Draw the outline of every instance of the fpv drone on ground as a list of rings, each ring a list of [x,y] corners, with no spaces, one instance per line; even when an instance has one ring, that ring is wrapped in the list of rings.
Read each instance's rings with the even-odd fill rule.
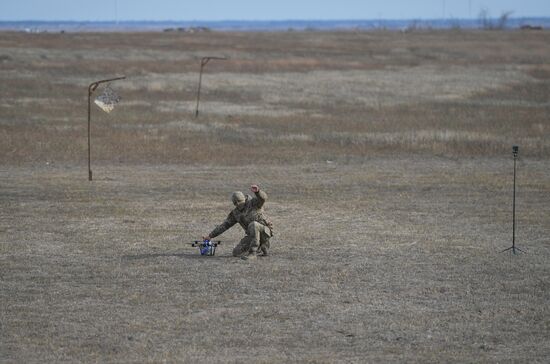
[[[192,243],[191,244],[192,247],[198,247],[201,255],[210,256],[214,256],[217,246],[221,244],[221,241],[213,241],[206,239],[202,240],[196,240]]]

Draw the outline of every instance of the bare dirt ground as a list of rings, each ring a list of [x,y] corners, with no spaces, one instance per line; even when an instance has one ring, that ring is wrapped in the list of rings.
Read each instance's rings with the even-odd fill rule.
[[[284,32],[278,33],[0,34],[0,362],[546,362],[550,356],[550,123],[550,51],[549,32]],[[229,193],[244,189],[256,182],[270,194],[265,210],[277,226],[270,256],[250,263],[230,256],[242,233],[237,226],[223,235],[216,257],[202,257],[187,243],[210,231],[230,211]],[[92,143],[93,182],[87,180],[86,88],[91,81],[125,73],[129,79],[111,84],[124,100],[109,116],[93,108]],[[512,144],[519,144],[516,244],[528,254],[499,253],[512,244]],[[193,117],[199,58],[204,55],[229,55],[230,61],[207,64],[200,118]]]

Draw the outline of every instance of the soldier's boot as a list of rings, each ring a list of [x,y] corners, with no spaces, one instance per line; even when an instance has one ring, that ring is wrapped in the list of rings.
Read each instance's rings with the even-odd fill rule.
[[[250,249],[250,238],[249,236],[245,236],[233,250],[232,255],[235,257],[240,257],[246,254],[247,254]]]
[[[258,255],[263,256],[265,256],[264,257],[269,255],[269,251],[270,243],[268,238],[267,240],[262,243],[258,251]]]
[[[251,247],[249,251],[241,256],[241,259],[246,260],[255,260],[258,254],[258,252],[256,248],[254,246],[253,248]]]
[[[257,252],[255,251],[251,251],[247,253],[242,255],[241,258],[243,260],[253,260],[257,259]]]

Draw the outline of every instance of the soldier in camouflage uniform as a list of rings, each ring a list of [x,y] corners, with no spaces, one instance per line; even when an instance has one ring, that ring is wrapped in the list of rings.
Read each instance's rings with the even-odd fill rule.
[[[263,206],[267,198],[267,194],[259,189],[258,185],[251,185],[251,191],[255,194],[255,198],[249,195],[245,196],[241,191],[234,192],[231,199],[235,207],[229,214],[223,223],[219,225],[208,235],[203,238],[210,240],[221,234],[236,224],[239,223],[246,233],[245,236],[233,250],[233,256],[245,259],[255,259],[257,254],[261,252],[262,255],[267,256],[270,245],[270,239],[273,235],[272,226],[271,222],[266,219],[263,210]]]

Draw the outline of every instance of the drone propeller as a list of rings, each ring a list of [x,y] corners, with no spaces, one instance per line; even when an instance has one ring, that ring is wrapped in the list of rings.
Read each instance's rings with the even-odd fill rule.
[[[193,247],[204,244],[210,243],[214,246],[221,245],[222,243],[222,241],[211,241],[213,240],[206,241],[200,240],[196,240],[191,243],[190,243]]]

